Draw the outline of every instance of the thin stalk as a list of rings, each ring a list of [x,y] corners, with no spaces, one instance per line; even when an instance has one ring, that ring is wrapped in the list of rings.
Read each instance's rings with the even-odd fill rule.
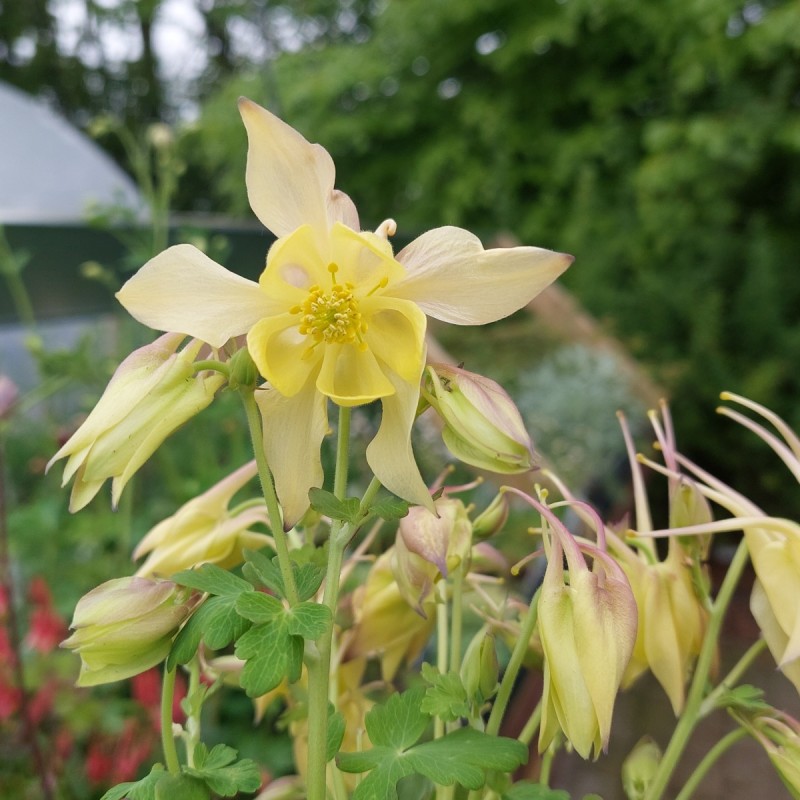
[[[181,772],[173,730],[173,702],[176,673],[176,669],[169,670],[165,664],[162,687],[160,715],[162,749],[168,771],[176,775]]]
[[[291,606],[297,605],[299,601],[290,559],[287,538],[283,528],[281,511],[264,449],[260,414],[255,399],[253,390],[242,388],[241,393],[246,412],[253,450],[256,461],[263,494],[266,504],[280,569],[286,593],[286,598]]]
[[[440,674],[445,675],[448,670],[448,649],[449,635],[447,594],[446,581],[442,580],[436,586],[437,602],[436,606],[437,620],[437,668]],[[444,720],[437,716],[434,720],[434,739],[442,738],[445,732]],[[437,798],[439,794],[437,789]]]
[[[718,698],[726,691],[735,687],[741,677],[758,657],[767,647],[766,641],[762,638],[758,638],[748,649],[720,683],[702,702],[699,713],[701,720],[715,709]]]
[[[703,697],[719,638],[722,623],[736,587],[749,560],[749,552],[744,538],[742,538],[724,578],[710,615],[708,627],[698,659],[684,709],[652,782],[645,796],[645,800],[660,800],[671,776],[688,743],[690,737],[699,719]]]
[[[540,726],[543,712],[543,707],[541,699],[534,709],[525,725],[517,738],[519,741],[527,745],[530,744],[534,734]]]
[[[194,767],[194,749],[200,740],[201,732],[201,725],[200,714],[202,706],[202,702],[193,702],[191,712],[187,717],[185,726],[186,732],[186,762],[188,767]],[[189,672],[189,683],[187,697],[193,700],[200,689],[200,666],[197,656],[190,661]]]
[[[519,635],[516,641],[507,667],[501,681],[497,696],[492,708],[486,729],[486,733],[493,736],[497,735],[510,698],[518,674],[522,664],[527,647],[536,625],[538,613],[538,590],[532,598],[527,615],[521,627]]]
[[[748,736],[748,732],[743,728],[739,727],[729,733],[715,744],[707,753],[684,784],[675,800],[688,800],[717,760],[732,746]]]
[[[556,743],[554,741],[546,750],[542,757],[538,783],[545,787],[549,786],[552,765],[557,751]]]
[[[462,654],[463,619],[463,565],[460,564],[452,577],[451,625],[449,670],[459,672],[461,668]]]
[[[316,653],[309,652],[307,663],[309,685],[308,704],[308,763],[307,794],[308,800],[325,800],[326,795],[328,708],[331,683],[331,659],[334,622],[338,601],[340,578],[345,547],[352,534],[351,527],[339,520],[334,520],[331,527],[323,603],[330,611],[330,622],[326,630],[316,641]],[[345,499],[348,477],[350,425],[351,410],[340,406],[339,415],[336,467],[334,481],[334,494],[339,499]]]

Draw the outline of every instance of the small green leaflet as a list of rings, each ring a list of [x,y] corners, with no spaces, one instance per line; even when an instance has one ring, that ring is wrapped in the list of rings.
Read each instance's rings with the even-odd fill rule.
[[[340,747],[344,736],[346,725],[344,717],[340,711],[334,711],[331,703],[328,709],[329,714],[328,719],[326,753],[326,762],[334,758]]]
[[[388,521],[398,520],[408,515],[409,505],[406,501],[394,496],[388,496],[378,500],[370,506],[369,513]]]
[[[397,781],[412,774],[420,774],[440,785],[460,784],[469,789],[479,789],[484,785],[488,771],[511,772],[528,760],[527,746],[516,740],[491,736],[471,728],[462,728],[436,740],[415,744],[427,728],[430,717],[420,709],[426,688],[418,687],[389,698],[387,702],[372,709],[364,720],[374,748],[358,753],[339,753],[336,760],[341,770],[348,772],[368,772],[355,789],[351,800],[397,799]]]
[[[433,666],[423,662],[421,669],[422,676],[430,685],[427,689],[421,704],[422,711],[446,721],[451,722],[470,715],[470,705],[468,701],[467,694],[460,677],[456,672],[450,672],[443,675]]]
[[[319,488],[313,488],[308,492],[311,506],[322,515],[356,525],[364,515],[361,510],[361,504],[358,498],[348,498],[341,500],[329,491]]]
[[[241,792],[255,792],[260,788],[261,776],[257,764],[249,759],[237,760],[237,751],[225,744],[218,744],[209,751],[203,743],[197,743],[194,752],[195,768],[183,768],[186,774],[203,780],[212,791],[224,797],[232,797]]]
[[[240,677],[241,684],[249,697],[257,697],[277,687],[285,677],[292,683],[299,678],[302,666],[303,640],[300,636],[290,635],[287,629],[286,616],[280,615],[271,622],[254,626],[236,641],[235,655],[246,662]]]
[[[173,669],[175,665],[188,663],[196,652],[202,639],[210,649],[217,650],[227,646],[246,632],[251,623],[236,611],[237,600],[244,594],[256,594],[250,583],[214,565],[206,564],[195,570],[184,570],[172,578],[178,583],[211,594],[195,611],[177,635],[167,661],[168,668]]]
[[[262,552],[244,550],[247,561],[243,567],[243,572],[247,578],[256,584],[260,584],[273,591],[281,597],[285,597],[285,588],[277,557],[270,559]],[[322,582],[325,572],[324,568],[312,562],[300,563],[292,562],[292,568],[298,595],[300,600],[307,600],[315,594]]]
[[[167,774],[162,764],[155,764],[148,775],[139,781],[123,783],[109,790],[102,796],[101,800],[123,800],[125,797],[128,800],[155,800],[155,787],[160,778]]]

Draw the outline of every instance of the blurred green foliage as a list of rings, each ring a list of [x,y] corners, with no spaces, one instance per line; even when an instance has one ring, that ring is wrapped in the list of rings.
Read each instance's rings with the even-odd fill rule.
[[[330,150],[338,167],[338,185],[354,197],[366,228],[391,215],[400,223],[400,236],[441,224],[459,224],[482,233],[488,242],[498,231],[510,231],[521,240],[573,253],[577,260],[563,280],[651,372],[671,396],[681,447],[728,480],[750,488],[772,513],[797,512],[798,501],[788,498],[776,461],[759,443],[712,414],[720,390],[729,389],[765,402],[795,426],[800,423],[800,324],[800,274],[796,265],[800,239],[800,7],[795,2],[708,0],[645,4],[624,0],[436,0],[407,0],[382,4],[365,41],[347,41],[279,56],[269,68],[237,75],[210,97],[188,140],[198,168],[188,170],[184,203],[199,195],[191,175],[215,196],[204,203],[247,214],[243,182],[244,136],[233,102],[241,93],[280,111],[289,122]]]

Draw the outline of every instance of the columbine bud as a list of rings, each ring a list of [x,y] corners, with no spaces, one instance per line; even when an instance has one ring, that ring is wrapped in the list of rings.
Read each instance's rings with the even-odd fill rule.
[[[241,386],[250,387],[255,387],[260,381],[260,375],[247,347],[241,347],[233,356],[230,361],[229,387],[234,390]]]
[[[499,671],[499,664],[496,652],[494,636],[484,628],[473,637],[464,655],[460,672],[460,676],[468,697],[480,706],[487,700],[493,696],[497,688]]]
[[[187,619],[195,604],[188,590],[180,588],[171,582],[134,577],[127,577],[108,581],[88,593],[77,603],[71,627],[75,632],[61,645],[79,653],[82,663],[77,685],[90,686],[115,681],[138,674],[161,662],[168,654],[174,637],[182,623]]]
[[[552,546],[538,602],[538,627],[545,658],[544,669],[543,714],[539,742],[539,752],[546,750],[561,729],[582,758],[588,758],[593,749],[595,758],[607,745],[616,695],[636,637],[637,611],[631,588],[620,567],[600,550],[593,550],[594,571],[589,570],[575,543],[564,538],[569,569],[568,581],[563,568],[561,546]],[[565,528],[559,536],[572,538]]]
[[[763,747],[776,771],[793,798],[800,799],[800,722],[781,711],[770,709],[769,711],[752,717],[734,712],[733,716]]]
[[[69,509],[74,512],[85,506],[98,492],[105,480],[112,479],[112,503],[116,506],[124,486],[167,437],[186,421],[210,404],[224,377],[216,373],[194,373],[193,362],[204,343],[193,339],[181,352],[176,351],[185,337],[180,334],[165,334],[152,343],[133,352],[120,365],[97,404],[82,425],[48,463],[48,469],[59,459],[67,457],[62,486],[75,476]]]
[[[622,764],[622,781],[626,796],[630,800],[644,800],[660,763],[662,753],[657,743],[648,736],[644,736],[635,746]]]
[[[268,515],[264,504],[250,505],[231,511],[228,507],[233,496],[254,477],[257,471],[255,462],[250,462],[236,471],[204,493],[187,502],[173,515],[157,524],[142,540],[133,553],[134,560],[149,554],[146,560],[137,571],[137,575],[145,577],[159,575],[166,577],[184,569],[188,569],[203,563],[213,563],[227,570],[243,562],[243,549],[258,549],[274,542],[270,536],[249,530],[254,524],[268,524]]]
[[[435,502],[437,515],[420,506],[411,507],[407,515],[400,520],[391,564],[393,573],[402,596],[419,614],[425,616],[423,604],[440,575],[446,578],[451,570],[460,569],[465,571],[469,568],[472,540],[472,531],[465,507],[461,501],[444,495]]]
[[[525,472],[532,468],[532,445],[519,412],[508,394],[495,382],[482,376],[457,368],[444,365],[427,366],[424,394],[444,422],[443,439],[451,453],[465,463],[494,472],[509,474]]]
[[[509,506],[508,497],[505,492],[499,492],[489,505],[472,521],[473,531],[473,535],[475,539],[485,539],[490,537],[499,532],[504,526],[508,518],[509,512]]]

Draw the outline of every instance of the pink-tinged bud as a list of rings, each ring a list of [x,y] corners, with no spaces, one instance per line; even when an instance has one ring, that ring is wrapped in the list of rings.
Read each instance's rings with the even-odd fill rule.
[[[82,425],[48,463],[48,469],[59,459],[67,457],[62,486],[75,476],[69,508],[74,512],[84,507],[97,493],[107,479],[112,479],[112,502],[115,507],[127,482],[169,435],[211,403],[216,391],[225,380],[219,373],[194,373],[194,361],[204,343],[194,339],[179,353],[178,349],[185,336],[171,333],[163,335],[152,343],[133,352],[120,365],[97,404]]]
[[[202,494],[187,502],[173,515],[157,524],[142,540],[134,551],[134,559],[148,555],[136,574],[144,577],[157,576],[167,577],[184,569],[189,569],[204,563],[213,563],[228,570],[243,562],[243,549],[256,549],[273,544],[272,537],[249,529],[256,524],[268,525],[268,515],[263,501],[253,505],[248,503],[238,508],[228,509],[234,495],[257,474],[256,462],[250,462],[237,470]]]
[[[459,368],[443,365],[427,366],[424,390],[425,397],[444,422],[443,440],[452,454],[465,463],[497,473],[511,474],[529,471],[534,466],[531,441],[518,410],[508,394],[495,381]]]
[[[443,496],[435,501],[436,515],[421,506],[412,506],[407,515],[400,520],[398,531],[398,539],[402,539],[407,550],[415,554],[436,567],[445,578],[451,570],[466,563],[467,568],[472,542],[472,528],[462,501],[447,496]]]
[[[108,581],[86,594],[77,604],[71,626],[74,632],[61,646],[75,651],[80,655],[82,663],[77,685],[88,686],[111,682],[135,675],[160,663],[168,654],[174,638],[183,622],[188,618],[196,603],[189,590],[178,587],[173,582],[153,580],[137,577],[127,577]]]
[[[608,743],[615,699],[636,638],[637,610],[631,587],[618,565],[601,551],[593,549],[594,571],[589,571],[575,544],[564,541],[570,570],[567,577],[563,567],[561,546],[552,547],[538,603],[538,627],[544,654],[543,714],[539,742],[540,751],[545,750],[561,730],[582,758],[588,758],[593,750],[595,759]],[[559,536],[569,536],[565,529]]]

